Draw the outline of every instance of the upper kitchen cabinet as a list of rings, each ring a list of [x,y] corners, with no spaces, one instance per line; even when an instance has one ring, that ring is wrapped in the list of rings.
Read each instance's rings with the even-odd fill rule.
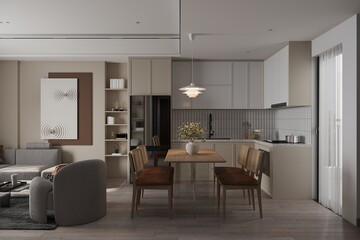
[[[232,62],[194,62],[194,83],[207,89],[200,95],[192,100],[192,109],[230,109],[232,101],[232,77],[231,73],[232,67]]]
[[[191,72],[191,62],[187,61],[179,61],[177,62],[173,62],[172,65],[172,95],[171,93],[172,99],[172,108],[175,109],[191,109],[191,102],[190,98],[181,91],[178,89],[190,84],[191,80],[192,73]]]
[[[130,61],[130,71],[131,75],[130,77],[131,95],[171,95],[171,58],[131,58]]]
[[[138,54],[155,56],[160,55],[169,55],[179,54],[180,32],[180,0],[108,0],[104,1],[92,0],[72,0],[70,5],[67,1],[47,0],[34,0],[30,1],[12,0],[12,1],[2,1],[0,11],[1,20],[10,24],[2,24],[0,31],[0,54],[30,54],[55,55],[59,54],[85,55],[94,54],[98,55],[105,54],[124,54],[129,55]]]
[[[173,86],[172,99],[174,109],[250,109],[263,109],[263,62],[194,62],[194,84],[207,88],[204,92],[194,99],[190,99],[179,91],[180,88],[190,84],[191,80],[191,62],[179,61],[173,63]]]
[[[311,105],[311,42],[290,42],[289,45],[284,48],[269,58],[264,63],[264,108],[270,108],[275,106],[278,104],[281,106],[306,106]]]
[[[233,98],[233,109],[263,109],[263,62],[233,62],[233,86],[232,90]]]

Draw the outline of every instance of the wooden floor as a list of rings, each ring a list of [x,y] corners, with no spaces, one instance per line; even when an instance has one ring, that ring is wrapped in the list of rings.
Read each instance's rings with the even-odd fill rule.
[[[59,227],[55,230],[41,231],[34,231],[4,230],[0,231],[0,240],[37,239],[67,240],[74,239],[86,239],[90,240],[101,239],[109,240],[122,239],[132,240],[137,239],[177,240],[220,239],[230,240],[237,239],[247,239],[251,240],[260,239],[282,240],[301,239],[311,240],[320,239],[337,240],[341,239],[352,240],[360,240],[360,228],[352,225],[345,221],[340,217],[313,201],[286,201],[272,200],[263,193],[263,208],[264,218],[260,220],[258,211],[253,211],[248,204],[247,200],[243,199],[241,191],[228,192],[227,220],[222,220],[221,212],[217,211],[213,183],[209,182],[201,182],[197,183],[198,199],[197,204],[198,208],[196,220],[192,211],[192,199],[191,184],[187,182],[175,183],[174,188],[174,206],[173,219],[168,221],[166,192],[158,190],[146,191],[142,203],[133,220],[130,219],[131,197],[132,186],[120,180],[113,180],[109,183],[108,194],[108,212],[104,218],[94,223],[73,227]]]

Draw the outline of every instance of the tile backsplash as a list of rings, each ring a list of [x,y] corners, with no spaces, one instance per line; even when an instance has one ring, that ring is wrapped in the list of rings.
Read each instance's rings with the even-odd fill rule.
[[[274,110],[274,137],[277,139],[285,139],[285,135],[299,135],[305,137],[305,143],[311,144],[311,140],[312,118],[312,114],[311,107],[298,107],[296,108],[289,108]]]
[[[296,108],[273,109],[257,110],[234,110],[230,109],[218,110],[172,110],[172,133],[173,139],[177,139],[177,129],[179,125],[185,122],[200,122],[206,131],[208,131],[209,115],[211,112],[212,116],[212,125],[214,132],[213,138],[220,138],[243,139],[243,128],[242,123],[248,120],[251,124],[251,132],[255,129],[261,129],[260,133],[261,139],[285,139],[285,135],[291,134],[305,136],[305,143],[311,143],[311,107],[300,107]]]

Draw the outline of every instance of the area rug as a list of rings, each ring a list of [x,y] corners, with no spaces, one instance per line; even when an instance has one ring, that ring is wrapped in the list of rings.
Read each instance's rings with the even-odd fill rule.
[[[0,207],[0,229],[3,230],[8,229],[13,230],[17,229],[26,230],[50,230],[54,229],[58,226],[55,222],[54,215],[52,214],[48,215],[48,224],[41,224],[34,221],[30,218],[29,213],[29,197],[17,197],[15,198],[11,198],[10,203],[10,207]]]

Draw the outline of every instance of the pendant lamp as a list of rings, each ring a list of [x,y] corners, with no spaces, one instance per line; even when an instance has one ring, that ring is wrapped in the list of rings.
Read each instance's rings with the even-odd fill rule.
[[[199,94],[203,93],[201,91],[207,90],[206,89],[195,85],[193,81],[193,65],[194,59],[193,46],[193,42],[195,38],[195,34],[191,33],[189,33],[189,38],[191,42],[192,56],[191,72],[192,72],[190,85],[184,86],[186,87],[179,88],[180,91],[183,91],[183,94],[185,94],[190,98],[196,98]]]

